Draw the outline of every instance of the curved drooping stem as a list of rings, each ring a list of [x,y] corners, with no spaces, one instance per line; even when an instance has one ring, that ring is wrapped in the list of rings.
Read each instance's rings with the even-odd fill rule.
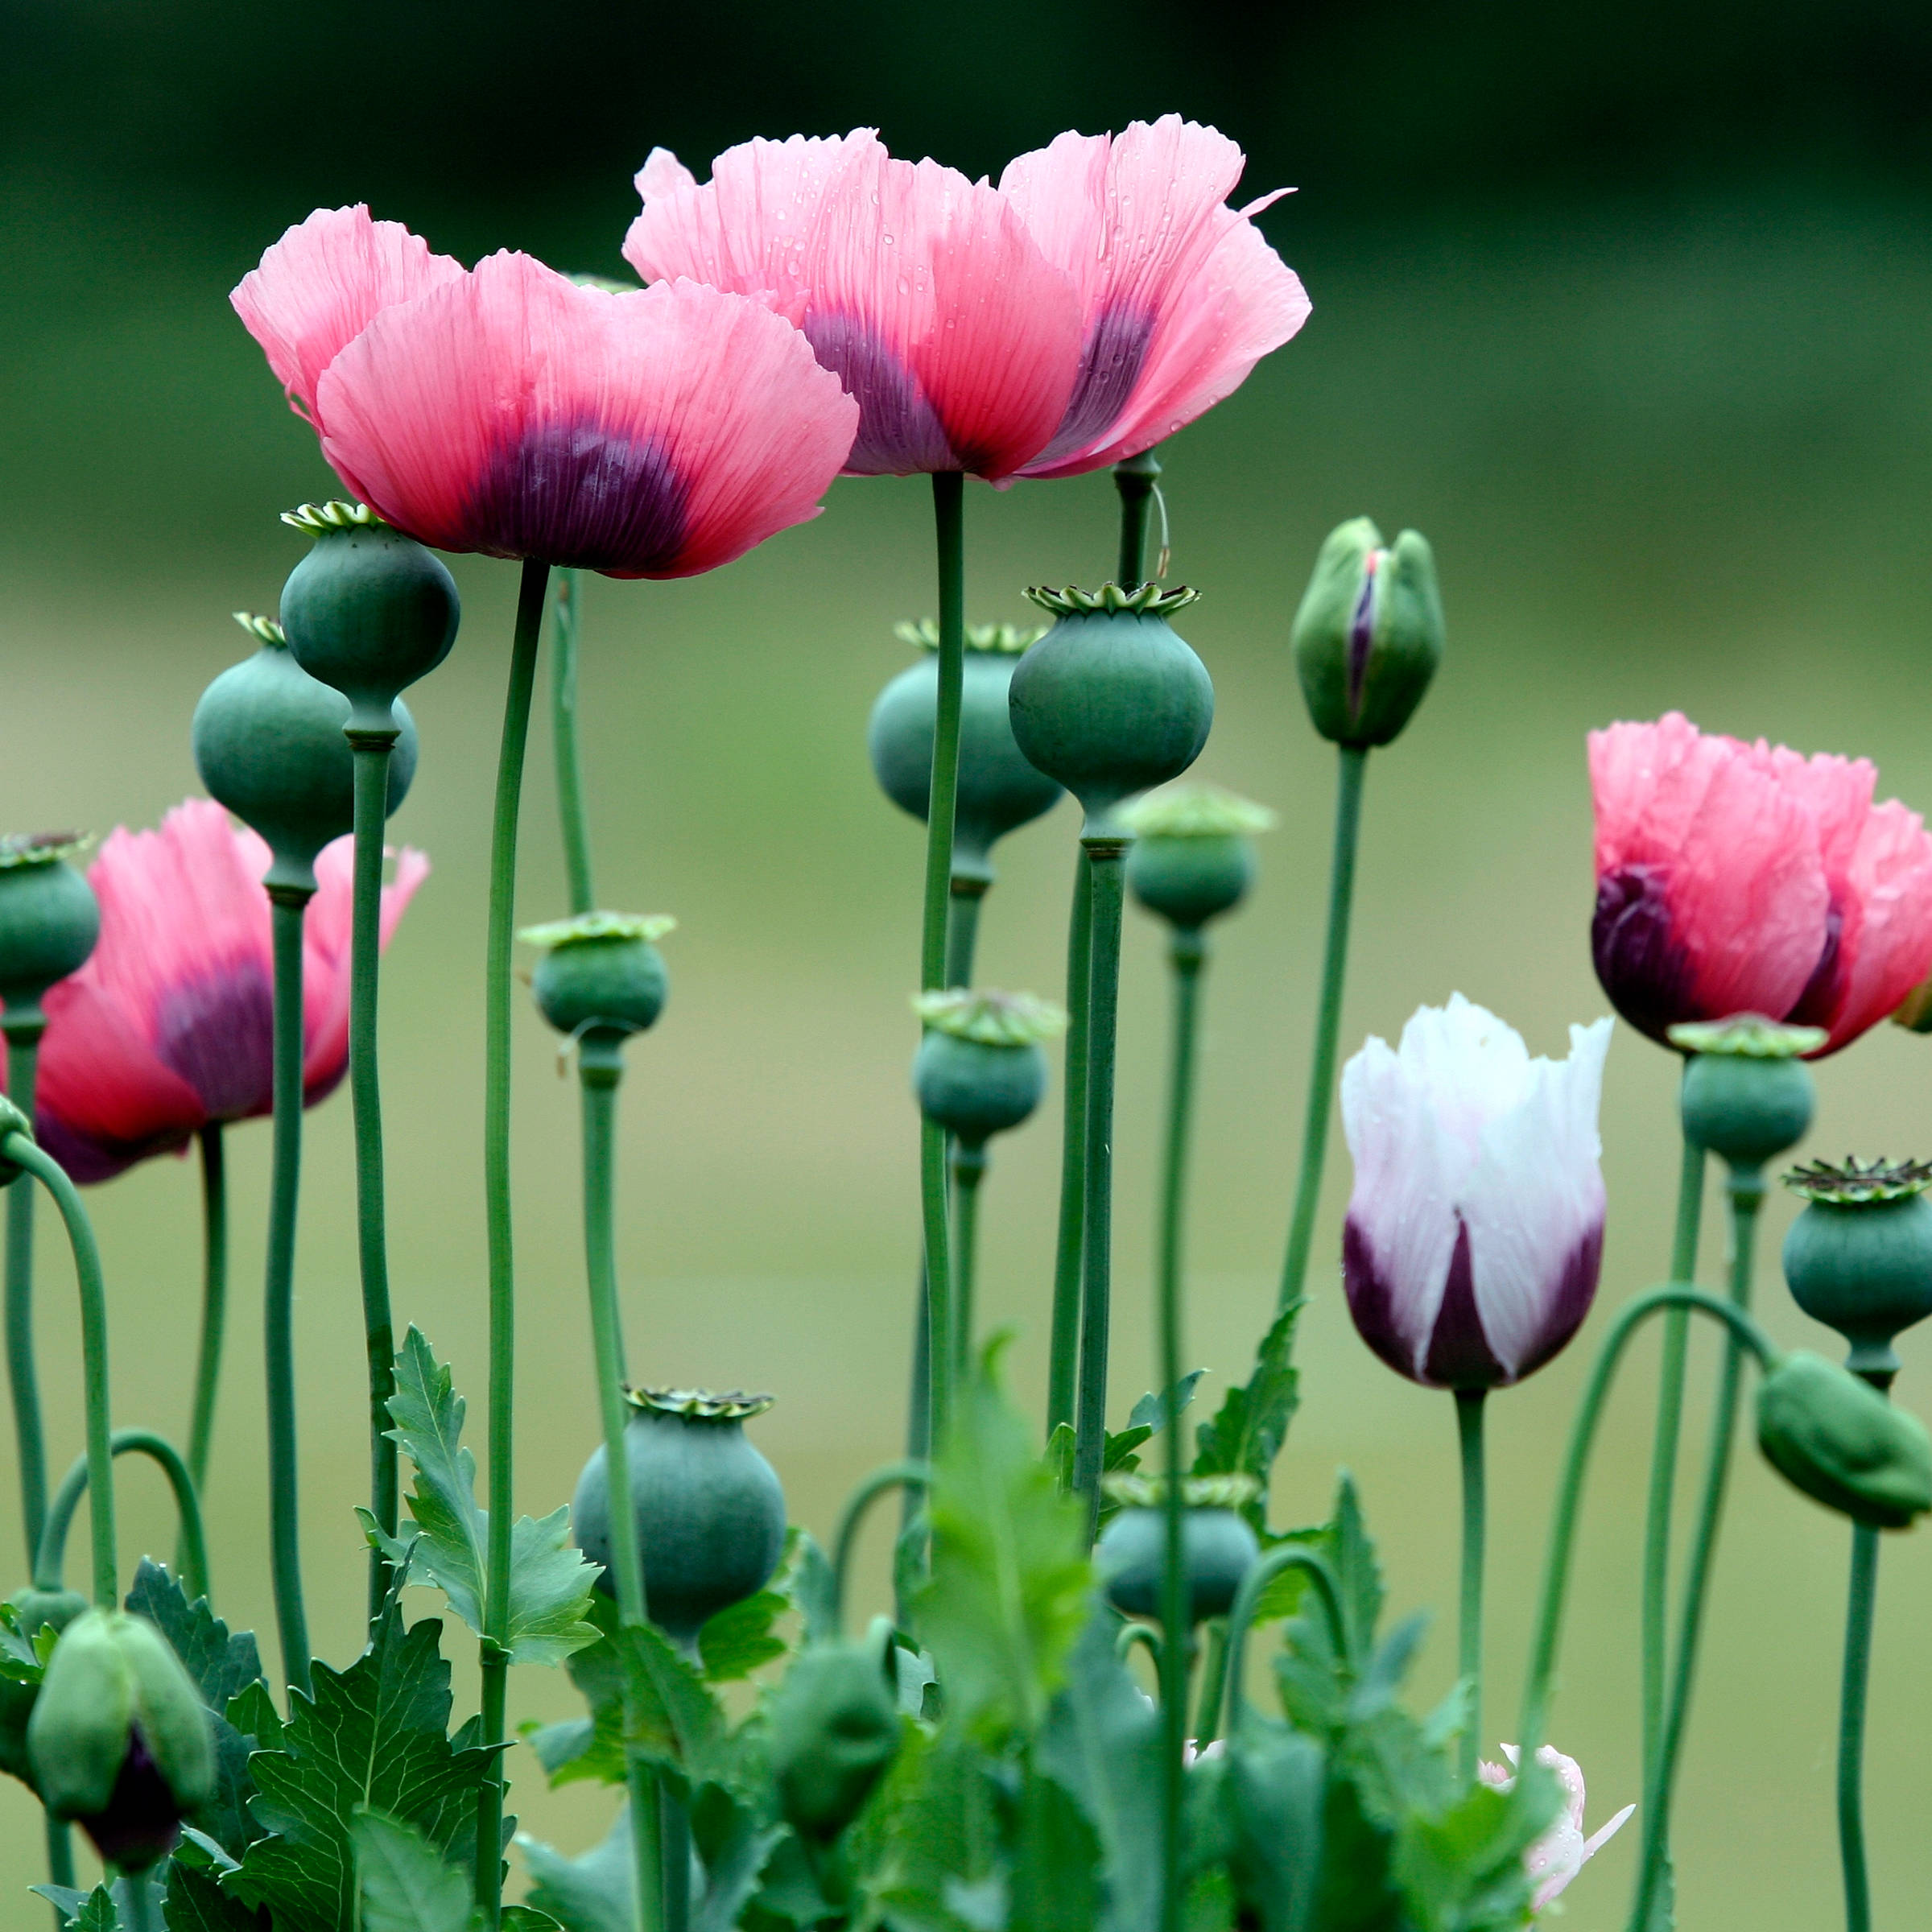
[[[1049,1440],[1062,1425],[1072,1426],[1075,1419],[1080,1341],[1080,1298],[1084,1243],[1086,1125],[1088,1030],[1088,996],[1091,981],[1092,891],[1088,857],[1084,845],[1078,852],[1069,925],[1066,1004],[1069,1018],[1063,1056],[1062,1161],[1052,1307],[1046,1432]]]
[[[1487,1389],[1479,1389],[1455,1391],[1462,1480],[1462,1540],[1459,1607],[1459,1670],[1468,1703],[1460,1748],[1464,1781],[1472,1783],[1476,1777],[1482,1734],[1484,1584],[1486,1531],[1486,1479],[1484,1424]]]
[[[353,758],[353,858],[349,1061],[356,1166],[358,1249],[364,1317],[369,1416],[371,1514],[386,1538],[397,1534],[399,1496],[398,1447],[390,1436],[390,1399],[394,1392],[394,1341],[386,1257],[386,1192],[378,1034],[381,943],[381,894],[390,759],[398,732],[347,729]],[[372,1628],[390,1592],[394,1570],[379,1548],[372,1548],[369,1558],[368,1614]]]
[[[198,1134],[203,1208],[204,1266],[201,1319],[186,1463],[198,1495],[205,1492],[211,1452],[225,1327],[228,1267],[228,1224],[225,1180],[225,1126],[221,1121],[209,1121]]]
[[[1337,1657],[1348,1666],[1353,1663],[1353,1643],[1339,1583],[1331,1566],[1319,1552],[1298,1546],[1278,1546],[1255,1559],[1245,1575],[1228,1618],[1226,1651],[1227,1734],[1234,1735],[1248,1707],[1245,1687],[1245,1647],[1254,1614],[1265,1587],[1284,1571],[1294,1567],[1306,1571],[1321,1599]]]
[[[1667,1604],[1670,1532],[1688,1349],[1688,1311],[1678,1308],[1667,1315],[1665,1326],[1646,1510],[1641,1593],[1641,1685],[1644,1760],[1648,1766],[1657,1757],[1664,1723],[1667,1664]],[[1686,1137],[1683,1143],[1670,1278],[1673,1282],[1687,1283],[1695,1279],[1705,1166],[1705,1151]]]
[[[23,1526],[31,1564],[47,1512],[45,1449],[35,1353],[33,1311],[33,1251],[34,1190],[17,1184],[7,1190],[5,1265],[5,1332],[9,1384],[14,1415]],[[37,1001],[11,1005],[0,1021],[6,1038],[8,1096],[30,1124],[35,1114],[38,1044],[45,1023]]]
[[[271,1574],[284,1682],[290,1690],[308,1695],[311,1686],[310,1655],[300,1564],[296,1395],[293,1329],[294,1272],[303,1129],[304,1038],[303,985],[305,911],[313,888],[270,885],[274,954],[273,1135],[270,1208],[266,1263],[264,1335],[268,1426]]]
[[[1368,748],[1345,745],[1339,746],[1338,780],[1325,944],[1297,1183],[1277,1310],[1284,1311],[1300,1298],[1305,1282],[1323,1172],[1329,1121],[1334,1102],[1336,1051],[1345,977],[1355,871]]]
[[[551,687],[554,758],[559,810],[570,908],[573,915],[586,913],[596,908],[578,733],[578,659],[581,591],[580,570],[567,568],[558,571],[555,621],[551,648]]]
[[[85,1423],[85,1463],[93,1496],[90,1514],[93,1601],[97,1608],[113,1610],[118,1604],[113,1478],[106,1302],[98,1249],[86,1211],[75,1187],[57,1162],[17,1129],[0,1140],[0,1160],[12,1162],[46,1188],[62,1219],[72,1251],[80,1300]]]
[[[923,1460],[906,1459],[881,1466],[864,1480],[846,1502],[835,1536],[832,1563],[834,1587],[833,1602],[836,1629],[842,1632],[850,1567],[859,1532],[870,1505],[881,1496],[894,1488],[901,1488],[915,1502],[930,1486],[933,1475],[930,1465]]]
[[[1106,835],[1083,837],[1091,893],[1089,977],[1085,993],[1087,1075],[1080,1349],[1073,1487],[1085,1505],[1088,1543],[1096,1533],[1104,1443],[1111,1296],[1112,1141],[1119,978],[1127,840]]]
[[[510,1028],[516,860],[522,784],[548,566],[528,559],[522,567],[500,749],[493,818],[485,972],[485,1187],[489,1281],[489,1538],[484,1603],[485,1633],[480,1643],[482,1744],[505,1742],[514,1493],[515,1294],[510,1162]],[[485,1781],[478,1797],[476,1891],[487,1925],[494,1927],[500,1913],[502,1870],[501,1846],[505,1785],[500,1773]]]
[[[134,1428],[114,1430],[110,1438],[110,1454],[116,1458],[131,1452],[146,1455],[160,1468],[175,1497],[180,1523],[180,1579],[189,1601],[209,1596],[210,1587],[204,1526],[197,1489],[189,1466],[167,1439],[151,1431]],[[35,1588],[51,1591],[64,1587],[65,1547],[73,1516],[89,1484],[89,1461],[85,1454],[72,1463],[51,1501],[33,1568]]]

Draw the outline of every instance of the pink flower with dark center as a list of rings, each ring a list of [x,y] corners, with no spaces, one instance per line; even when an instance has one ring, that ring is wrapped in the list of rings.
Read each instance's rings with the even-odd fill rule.
[[[1557,1823],[1524,1853],[1524,1864],[1533,1885],[1532,1909],[1538,1913],[1567,1887],[1583,1866],[1634,1814],[1635,1805],[1627,1805],[1591,1837],[1584,1837],[1585,1784],[1578,1762],[1546,1745],[1538,1749],[1537,1762],[1554,1773],[1564,1793],[1564,1809]],[[1521,1754],[1517,1746],[1505,1744],[1501,1748],[1509,1761],[1509,1768],[1484,1760],[1479,1765],[1479,1781],[1505,1792],[1512,1789]]]
[[[1649,724],[1620,723],[1589,737],[1589,760],[1596,815],[1596,902],[1591,939],[1598,977],[1620,1013],[1660,1042],[1673,1024],[1749,1012],[1827,1030],[1823,1054],[1838,1051],[1889,1013],[1932,968],[1932,842],[1919,816],[1894,799],[1873,804],[1877,773],[1869,762],[1822,754],[1809,758],[1784,748],[1701,733],[1679,713]]]
[[[614,576],[680,577],[718,568],[784,528],[811,518],[850,448],[858,412],[795,329],[764,305],[686,282],[624,292],[578,284],[522,254],[498,253],[468,272],[394,223],[376,223],[360,208],[320,212],[288,233],[233,292],[235,306],[346,486],[395,526],[437,547],[595,569]]]
[[[211,801],[190,800],[167,812],[159,831],[115,829],[88,873],[101,909],[101,939],[87,964],[43,998],[48,1023],[40,1053],[35,1133],[78,1182],[99,1182],[156,1153],[182,1151],[203,1125],[270,1114],[272,1105],[272,952],[269,901],[260,882],[271,857],[266,843]],[[325,1098],[346,1070],[353,851],[346,836],[326,847],[316,861],[319,886],[305,919],[304,980],[304,1104]],[[397,856],[394,882],[383,889],[381,932],[384,944],[430,867],[423,853],[405,847]]]
[[[1273,196],[1237,212],[1224,205],[1243,165],[1240,149],[1216,132],[1172,117],[1110,137],[1068,134],[1009,165],[997,189],[933,163],[894,160],[870,129],[832,138],[754,141],[720,155],[704,186],[665,150],[654,151],[636,180],[646,205],[626,237],[625,256],[645,278],[681,275],[763,300],[796,322],[861,407],[861,430],[846,468],[865,475],[962,470],[999,483],[1016,474],[1063,475],[1096,468],[1150,447],[1233,391],[1261,356],[1290,339],[1309,312],[1301,285],[1252,225]]]
[[[1344,1128],[1356,1173],[1344,1234],[1344,1284],[1352,1315],[1364,1340],[1393,1368],[1427,1386],[1475,1389],[1514,1382],[1546,1364],[1572,1338],[1588,1311],[1598,1283],[1605,1212],[1597,1115],[1612,1021],[1571,1027],[1568,1059],[1531,1059],[1521,1037],[1494,1015],[1455,994],[1445,1009],[1420,1008],[1405,1026],[1398,1051],[1375,1037],[1345,1066],[1340,1090]]]

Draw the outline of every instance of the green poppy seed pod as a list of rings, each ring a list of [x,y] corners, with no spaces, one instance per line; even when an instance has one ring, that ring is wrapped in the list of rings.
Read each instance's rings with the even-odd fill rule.
[[[1823,1046],[1827,1036],[1823,1029],[1781,1025],[1750,1013],[1719,1022],[1682,1023],[1668,1029],[1670,1042],[1690,1055],[1679,1093],[1683,1131],[1692,1143],[1716,1154],[1735,1169],[1755,1170],[1801,1140],[1812,1121],[1815,1096],[1810,1071],[1798,1056]]]
[[[1183,1480],[1183,1543],[1190,1624],[1224,1614],[1231,1608],[1245,1572],[1259,1554],[1258,1538],[1239,1509],[1257,1492],[1251,1480],[1209,1477]],[[1131,1475],[1108,1479],[1108,1494],[1126,1505],[1111,1518],[1096,1546],[1096,1563],[1108,1600],[1123,1613],[1158,1618],[1161,1613],[1166,1546],[1166,1516],[1161,1504],[1165,1486],[1158,1480]]]
[[[255,654],[217,675],[202,696],[192,718],[192,743],[197,769],[211,796],[257,832],[270,845],[274,857],[266,882],[299,890],[314,890],[313,860],[324,846],[353,829],[353,753],[343,732],[351,713],[349,699],[308,675],[289,652],[278,625],[239,613],[237,618],[262,644]],[[388,810],[392,815],[407,795],[417,764],[418,735],[406,707],[397,706],[401,733],[389,762]]]
[[[526,943],[545,949],[531,978],[538,1009],[551,1026],[568,1038],[581,1040],[591,1046],[614,1048],[630,1035],[649,1029],[662,1013],[668,993],[667,972],[655,942],[675,928],[676,921],[667,915],[634,915],[597,911],[525,930],[518,936]]]
[[[68,861],[84,847],[86,840],[71,832],[0,836],[0,999],[27,1018],[48,988],[78,970],[92,953],[98,936],[101,915],[86,877]]]
[[[1340,525],[1325,541],[1290,634],[1296,665],[1312,720],[1322,736],[1340,745],[1363,748],[1387,745],[1402,732],[1422,699],[1443,654],[1444,624],[1432,552],[1420,534],[1405,530],[1387,549],[1374,522],[1364,516]]]
[[[90,1609],[67,1628],[56,1646],[28,1725],[27,1747],[38,1790],[54,1816],[80,1821],[105,1860],[124,1871],[142,1871],[174,1848],[182,1818],[206,1802],[214,1790],[216,1765],[212,1727],[196,1686],[166,1637],[148,1620],[125,1612]]]
[[[315,546],[290,575],[281,597],[281,620],[291,654],[308,674],[349,699],[349,729],[382,734],[398,728],[392,705],[398,693],[439,666],[452,646],[461,613],[456,588],[448,568],[423,546],[384,522],[365,506],[332,502],[285,514],[282,521],[315,537]]]
[[[1030,762],[1073,792],[1086,811],[1086,837],[1123,836],[1114,810],[1126,797],[1176,778],[1192,764],[1205,743],[1213,716],[1213,685],[1198,656],[1169,626],[1168,616],[1196,601],[1197,592],[1149,584],[1129,593],[1109,583],[1096,593],[1035,589],[1027,595],[1057,618],[1046,638],[1027,651],[1013,675],[1009,708],[1014,737]]]
[[[899,1748],[902,1737],[894,1685],[890,1674],[890,1634],[887,1629],[860,1643],[829,1642],[809,1647],[796,1659],[773,1695],[770,1707],[769,1757],[784,1816],[802,1835],[824,1841],[835,1836],[855,1817]]]
[[[1135,838],[1125,865],[1127,884],[1141,904],[1182,931],[1192,932],[1240,904],[1256,875],[1253,835],[1277,824],[1274,813],[1213,786],[1186,786],[1151,794],[1123,807],[1117,817]]]
[[[1059,1008],[1029,995],[973,989],[952,989],[915,996],[914,1005],[927,1028],[914,1058],[911,1085],[923,1115],[970,1148],[980,1147],[991,1135],[1017,1127],[1034,1113],[1045,1092],[1048,1071],[1041,1042],[1063,1031],[1067,1017]]]
[[[1932,1314],[1932,1203],[1922,1191],[1932,1180],[1932,1166],[1848,1162],[1843,1166],[1811,1163],[1785,1176],[1785,1184],[1807,1202],[1788,1230],[1782,1252],[1783,1269],[1794,1298],[1808,1315],[1839,1331],[1852,1345],[1847,1366],[1860,1373],[1889,1377],[1900,1366],[1892,1344],[1897,1335]]]
[[[654,1622],[689,1653],[694,1651],[698,1633],[712,1616],[758,1592],[773,1574],[782,1550],[786,1519],[783,1492],[773,1468],[743,1434],[742,1423],[770,1407],[771,1397],[692,1390],[632,1390],[625,1442],[635,1534],[642,1553],[650,1613]],[[605,1569],[600,1587],[614,1591],[609,1492],[605,1451],[600,1445],[581,1473],[572,1503],[572,1525],[580,1550]]]
[[[961,725],[952,869],[955,878],[992,881],[991,848],[999,839],[1047,811],[1062,795],[1062,787],[1027,761],[1015,740],[1009,712],[1009,685],[1022,654],[1040,634],[1036,630],[1002,625],[968,627],[963,671]],[[880,787],[903,810],[923,821],[927,812],[937,699],[937,661],[929,654],[889,682],[874,705],[868,729],[868,749]],[[938,628],[929,621],[897,627],[904,640],[935,650]]]
[[[1813,1353],[1797,1352],[1784,1356],[1761,1382],[1757,1400],[1759,1443],[1766,1457],[1795,1487],[1827,1507],[1876,1528],[1903,1529],[1932,1507],[1932,1439],[1916,1418],[1897,1407],[1857,1375]]]

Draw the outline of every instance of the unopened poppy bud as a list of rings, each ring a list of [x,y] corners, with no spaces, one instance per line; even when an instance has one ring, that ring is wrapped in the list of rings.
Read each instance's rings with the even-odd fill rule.
[[[655,942],[675,929],[676,921],[668,915],[634,915],[597,911],[526,929],[518,935],[524,943],[544,949],[531,980],[538,1009],[550,1025],[568,1038],[612,1045],[653,1025],[663,1010],[668,993],[667,972]]]
[[[92,953],[98,936],[101,914],[86,877],[68,861],[88,843],[83,836],[67,832],[0,836],[0,992],[11,1018],[36,1005],[51,986],[78,970]]]
[[[1418,532],[1406,530],[1387,548],[1374,522],[1364,516],[1338,526],[1324,543],[1290,632],[1296,665],[1312,720],[1321,735],[1340,745],[1365,748],[1387,745],[1401,733],[1421,702],[1442,658],[1445,625],[1430,547]]]
[[[770,1760],[785,1816],[802,1834],[823,1839],[836,1835],[856,1814],[901,1745],[902,1730],[893,1682],[888,1676],[891,1638],[889,1629],[875,1631],[864,1643],[831,1642],[809,1647],[796,1659],[774,1695],[770,1706]]]
[[[281,618],[290,652],[304,671],[349,700],[349,729],[386,734],[399,728],[392,705],[398,692],[439,666],[453,644],[460,618],[460,603],[453,579],[441,561],[417,541],[385,522],[366,506],[334,502],[283,514],[283,522],[316,538],[315,546],[287,579],[281,600]]]
[[[1029,590],[1029,597],[1057,618],[1049,634],[1024,655],[1013,675],[1009,694],[1012,729],[1022,751],[1032,764],[1074,793],[1086,813],[1085,836],[1102,838],[1124,836],[1113,813],[1123,799],[1178,777],[1192,764],[1206,741],[1214,712],[1212,683],[1197,655],[1170,627],[1168,617],[1197,600],[1195,591],[1148,584],[1129,592],[1110,583],[1093,594],[1073,588]]]
[[[1800,1351],[1785,1356],[1765,1377],[1757,1398],[1759,1442],[1766,1457],[1794,1486],[1832,1509],[1878,1528],[1903,1529],[1932,1507],[1932,1439],[1915,1417],[1897,1407],[1857,1375],[1814,1354]]]
[[[1754,1170],[1797,1143],[1811,1125],[1815,1092],[1809,1070],[1798,1056],[1818,1051],[1829,1037],[1823,1028],[1783,1025],[1748,1013],[1716,1022],[1687,1022],[1669,1028],[1669,1043],[1690,1055],[1679,1093],[1683,1131],[1692,1143],[1716,1154],[1735,1168]]]
[[[1785,1177],[1786,1186],[1807,1202],[1787,1232],[1781,1257],[1793,1297],[1807,1315],[1839,1331],[1852,1346],[1847,1365],[1857,1373],[1889,1377],[1900,1365],[1891,1344],[1897,1335],[1932,1314],[1932,1203],[1924,1191],[1932,1182],[1932,1165],[1848,1161],[1841,1167],[1819,1162],[1799,1167]]]
[[[1232,1607],[1245,1574],[1260,1553],[1256,1534],[1240,1511],[1259,1491],[1253,1477],[1236,1474],[1183,1480],[1183,1556],[1190,1624],[1225,1614]],[[1096,1547],[1096,1558],[1109,1602],[1125,1613],[1154,1617],[1161,1616],[1166,1546],[1163,1482],[1136,1474],[1117,1475],[1103,1479],[1109,1497],[1126,1505],[1109,1521]]]
[[[212,1728],[196,1686],[167,1638],[147,1620],[125,1612],[93,1609],[76,1620],[61,1636],[50,1661],[27,1729],[27,1748],[38,1790],[50,1813],[81,1823],[105,1860],[124,1871],[142,1871],[173,1849],[183,1818],[205,1803],[213,1792],[216,1769]]]
[[[1067,1020],[1061,1009],[1027,994],[955,988],[915,996],[914,1006],[927,1028],[914,1061],[913,1088],[924,1116],[970,1148],[981,1146],[990,1135],[1017,1127],[1034,1113],[1045,1092],[1048,1068],[1040,1042],[1063,1031]]]
[[[1252,836],[1278,824],[1275,813],[1214,786],[1179,786],[1149,795],[1121,809],[1118,819],[1135,837],[1125,867],[1127,883],[1141,904],[1182,931],[1192,931],[1236,907],[1251,886],[1256,870]]]
[[[1024,652],[1043,634],[1043,629],[1003,624],[968,626],[965,639],[952,870],[955,880],[991,882],[990,848],[999,839],[1049,810],[1062,797],[1062,786],[1030,763],[1015,741],[1009,703],[1010,682]],[[901,638],[928,654],[887,684],[874,705],[868,729],[868,749],[880,786],[902,810],[923,820],[927,813],[937,701],[937,625],[926,620],[896,627]]]

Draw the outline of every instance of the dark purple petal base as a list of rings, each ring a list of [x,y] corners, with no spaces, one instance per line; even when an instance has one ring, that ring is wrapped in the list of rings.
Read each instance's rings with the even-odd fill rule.
[[[671,567],[685,547],[685,489],[667,449],[654,439],[630,440],[614,436],[594,420],[574,423],[552,422],[535,427],[516,445],[500,450],[473,493],[466,514],[481,547],[493,554],[539,559],[558,567],[644,572]]]
[[[1600,877],[1591,926],[1592,959],[1600,983],[1616,1010],[1628,1022],[1653,1039],[1664,1043],[1670,1025],[1723,1016],[1707,1013],[1695,997],[1690,960],[1674,939],[1666,897],[1666,877],[1662,868],[1632,864]]]

